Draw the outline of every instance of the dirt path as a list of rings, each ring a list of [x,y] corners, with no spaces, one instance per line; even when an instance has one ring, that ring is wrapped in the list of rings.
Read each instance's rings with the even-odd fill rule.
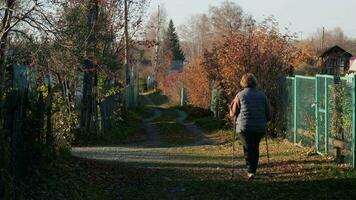
[[[157,168],[155,167],[173,168],[206,169],[222,169],[227,170],[231,168],[231,158],[227,155],[222,156],[218,155],[212,156],[200,155],[196,152],[204,152],[209,150],[222,148],[222,146],[217,145],[214,141],[206,137],[203,131],[198,127],[192,123],[185,121],[188,116],[184,111],[178,110],[174,110],[177,114],[176,123],[182,126],[196,138],[194,143],[190,144],[162,148],[158,129],[156,126],[155,120],[161,116],[162,112],[157,108],[153,108],[153,112],[151,116],[144,120],[144,124],[147,140],[141,143],[115,147],[83,147],[73,148],[72,155],[81,158],[91,159],[105,161],[122,162],[120,163],[132,164],[136,167]],[[155,105],[148,96],[143,96],[146,103],[150,105]],[[237,168],[242,168],[242,166],[237,166]]]
[[[179,110],[166,110],[152,106],[153,110],[152,115],[143,121],[147,136],[147,140],[141,143],[112,147],[87,147],[73,148],[72,155],[79,157],[83,167],[83,171],[87,172],[89,180],[93,181],[93,185],[98,185],[110,194],[114,194],[115,198],[106,199],[303,199],[346,199],[354,188],[356,174],[352,171],[347,171],[347,166],[341,167],[334,163],[329,157],[313,155],[309,155],[310,149],[297,147],[285,140],[269,140],[269,150],[271,157],[271,169],[267,165],[266,147],[262,141],[260,148],[260,162],[257,178],[253,181],[247,181],[245,167],[241,145],[237,145],[237,155],[234,165],[236,170],[233,179],[231,179],[231,169],[232,165],[231,154],[231,143],[217,144],[211,139],[198,127],[191,123],[186,122],[187,114]],[[170,123],[179,124],[176,128],[180,127],[192,133],[196,138],[193,143],[179,146],[165,146],[165,141],[160,132],[162,124],[169,125]],[[152,100],[144,96],[146,103],[153,105]],[[335,193],[335,186],[342,188],[341,192]],[[271,171],[273,178],[267,176]],[[355,191],[352,196],[356,196]],[[101,195],[98,199],[102,199]]]
[[[151,168],[188,169],[195,170],[193,169],[227,170],[231,169],[231,160],[230,156],[224,155],[215,155],[209,156],[196,154],[193,152],[199,152],[213,148],[217,149],[219,147],[205,146],[197,146],[193,147],[181,147],[159,148],[124,147],[85,147],[77,148],[73,151],[73,155],[78,157],[97,160],[119,162],[142,168]],[[238,169],[244,167],[241,165],[235,165]],[[238,158],[242,160],[242,157]]]
[[[161,116],[162,112],[158,109],[154,108],[153,110],[153,114],[148,118],[144,120],[144,124],[145,130],[147,137],[147,142],[145,142],[145,145],[152,146],[159,146],[160,144],[160,142],[158,130],[154,122],[154,120]],[[154,105],[154,104],[151,99],[147,96],[143,96],[145,99],[146,103],[150,105]]]

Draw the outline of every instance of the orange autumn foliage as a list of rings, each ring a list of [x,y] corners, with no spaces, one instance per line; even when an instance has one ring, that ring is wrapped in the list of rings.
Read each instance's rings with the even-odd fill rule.
[[[193,105],[195,107],[205,108],[209,108],[210,104],[211,92],[211,82],[209,79],[209,74],[205,67],[204,66],[201,59],[199,58],[192,60],[185,68],[183,74],[183,79],[185,88],[187,88],[189,104]]]
[[[213,83],[222,89],[222,97],[224,102],[229,102],[237,92],[241,90],[240,82],[242,75],[249,72],[255,74],[259,82],[259,88],[265,92],[269,98],[274,109],[274,117],[275,127],[283,127],[278,123],[281,123],[282,111],[279,107],[280,103],[280,84],[281,78],[289,74],[293,71],[291,65],[295,61],[296,49],[293,44],[293,35],[288,33],[284,34],[280,33],[274,22],[268,20],[264,23],[259,25],[252,26],[243,31],[233,33],[231,36],[225,37],[216,42],[213,49],[205,52],[203,58],[197,58],[192,60],[185,70],[184,77],[184,83],[188,90],[189,103],[197,107],[209,108],[210,96]],[[220,110],[227,110],[228,105],[221,105]]]
[[[218,69],[214,69],[215,73],[219,73],[218,80],[222,85],[225,93],[228,97],[232,98],[241,88],[239,83],[243,74],[248,73],[254,73],[259,81],[259,88],[265,91],[275,105],[278,97],[278,82],[281,77],[287,75],[293,55],[294,47],[289,43],[290,36],[279,33],[272,25],[272,27],[265,25],[267,26],[259,26],[255,27],[251,30],[234,34],[230,37],[224,39],[212,52],[215,56]]]
[[[163,95],[167,96],[172,103],[178,104],[180,100],[180,90],[183,86],[182,82],[182,78],[181,73],[176,72],[172,72],[163,77],[163,82],[161,82],[160,88],[162,89]]]

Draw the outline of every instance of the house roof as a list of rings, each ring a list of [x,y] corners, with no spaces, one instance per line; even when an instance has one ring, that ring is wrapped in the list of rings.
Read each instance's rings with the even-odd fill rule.
[[[352,57],[353,55],[342,48],[340,46],[336,45],[328,49],[321,54],[321,57],[324,57],[336,50],[338,50],[344,53],[340,54],[340,56],[344,54],[348,56],[348,57]]]

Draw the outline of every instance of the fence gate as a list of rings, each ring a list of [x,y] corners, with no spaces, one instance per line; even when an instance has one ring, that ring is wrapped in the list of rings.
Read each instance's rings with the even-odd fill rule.
[[[316,117],[315,115],[316,121],[316,148],[318,153],[323,154],[323,153],[327,154],[329,151],[328,139],[329,137],[329,86],[334,83],[334,78],[333,76],[323,75],[316,75],[315,88],[315,111]]]
[[[355,168],[356,164],[356,76],[344,77],[337,77],[329,75],[316,75],[315,77],[303,76],[287,77],[284,79],[283,90],[284,97],[285,123],[287,138],[295,144],[304,146],[315,147],[319,154],[334,154],[344,162],[351,163]]]

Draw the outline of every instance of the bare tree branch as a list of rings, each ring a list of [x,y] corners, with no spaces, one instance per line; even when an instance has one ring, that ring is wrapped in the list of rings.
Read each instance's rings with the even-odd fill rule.
[[[33,40],[32,38],[28,36],[28,34],[21,30],[13,29],[11,30],[10,31],[10,32],[19,33],[20,34],[30,41],[34,41]]]
[[[0,37],[0,38],[4,36],[3,35],[7,34],[11,29],[12,29],[19,23],[26,18],[27,18],[28,15],[33,11],[34,11],[37,5],[35,4],[34,6],[23,15],[21,17],[17,18],[17,20],[4,31]]]

